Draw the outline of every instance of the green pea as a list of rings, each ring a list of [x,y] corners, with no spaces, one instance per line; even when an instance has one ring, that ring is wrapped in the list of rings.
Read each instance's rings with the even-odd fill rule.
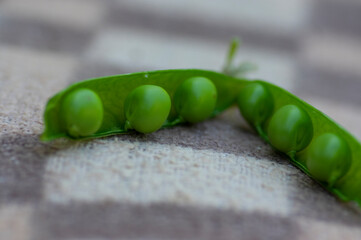
[[[271,115],[274,107],[274,103],[273,98],[269,91],[260,83],[251,83],[242,89],[238,97],[237,102],[239,108],[242,115],[246,120],[250,124],[254,126],[258,126],[263,124]]]
[[[158,86],[152,85],[143,85],[133,90],[126,98],[124,107],[126,119],[126,128],[130,129],[134,129],[139,132],[144,133],[148,133],[153,132],[159,129],[163,124],[166,120],[169,114],[171,107],[171,100],[167,92],[162,88]]]
[[[215,86],[212,81],[207,78],[203,77],[193,77],[186,80],[178,87],[176,92],[174,96],[174,105],[177,112],[183,119],[189,122],[194,123],[202,121],[210,117],[214,111],[217,100],[217,90]]]
[[[286,105],[277,110],[271,118],[268,128],[268,137],[271,144],[277,149],[285,153],[290,153],[302,150],[309,144],[312,138],[313,134],[313,128],[312,121],[309,116],[304,110],[299,107],[295,105]]]
[[[68,94],[63,101],[61,106],[61,110],[66,130],[70,136],[77,138],[77,137],[81,137],[89,136],[98,131],[102,124],[103,118],[103,105],[101,100],[97,94],[91,90],[83,88],[74,91]]]
[[[351,151],[348,145],[344,139],[335,134],[331,133],[326,133],[319,136],[311,142],[310,146],[307,148],[306,159],[306,165],[310,173],[317,179],[328,183],[332,185],[340,178],[346,174],[350,167],[351,163]]]

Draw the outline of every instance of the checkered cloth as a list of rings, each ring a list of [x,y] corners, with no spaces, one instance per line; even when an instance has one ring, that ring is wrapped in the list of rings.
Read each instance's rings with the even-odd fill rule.
[[[193,0],[173,1],[162,0],[0,0],[0,240],[78,240],[135,239],[140,240],[169,239],[328,239],[361,239],[361,213],[351,205],[343,203],[327,192],[264,142],[249,128],[234,107],[217,118],[197,124],[164,129],[148,135],[132,134],[78,142],[63,140],[46,143],[38,141],[43,128],[42,113],[48,98],[72,82],[94,77],[147,70],[177,68],[200,68],[218,70],[222,67],[229,40],[233,37],[240,37],[244,44],[236,61],[247,60],[257,64],[260,70],[249,76],[276,83],[306,100],[332,117],[361,140],[361,2],[357,0],[275,0],[264,1],[230,0],[225,1]]]

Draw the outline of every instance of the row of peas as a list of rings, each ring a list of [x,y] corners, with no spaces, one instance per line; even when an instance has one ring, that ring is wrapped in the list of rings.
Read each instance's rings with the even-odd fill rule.
[[[124,112],[126,119],[124,129],[133,129],[142,133],[149,133],[160,129],[167,119],[171,109],[172,103],[170,96],[163,88],[155,85],[142,85],[131,91],[126,98],[124,104]],[[61,111],[65,127],[69,135],[75,138],[89,136],[98,131],[102,124],[104,115],[104,111],[102,102],[98,95],[93,91],[89,89],[82,88],[74,91],[67,95],[63,101]],[[173,98],[173,105],[181,120],[193,123],[202,121],[210,117],[215,107],[217,100],[217,90],[212,81],[204,77],[192,77],[182,82],[182,83],[177,89]]]
[[[275,110],[274,107],[274,99],[270,92],[261,83],[251,83],[242,89],[238,99],[238,105],[242,115],[250,125],[256,128],[265,129],[264,136],[276,149],[302,162],[313,177],[331,187],[335,185],[339,179],[346,175],[350,168],[352,160],[352,156],[350,147],[343,137],[334,132],[326,132],[314,137],[314,130],[312,121],[308,113],[299,106],[292,104],[282,106]]]

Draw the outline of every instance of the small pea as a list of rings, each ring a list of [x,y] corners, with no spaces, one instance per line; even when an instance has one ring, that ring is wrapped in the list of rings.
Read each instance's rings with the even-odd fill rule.
[[[215,108],[217,100],[217,90],[215,86],[212,81],[207,78],[203,77],[193,77],[186,80],[178,87],[174,96],[174,105],[177,112],[183,119],[189,122],[194,123],[202,121],[210,117]]]
[[[332,185],[340,178],[346,174],[350,167],[351,163],[351,151],[347,143],[344,139],[333,133],[326,133],[319,136],[311,142],[310,146],[307,148],[306,159],[306,165],[310,173],[317,179],[328,183]]]
[[[171,100],[167,92],[162,88],[158,86],[152,85],[143,85],[133,90],[126,98],[124,107],[125,115],[127,120],[126,124],[126,128],[130,128],[134,129],[139,132],[144,133],[148,133],[153,132],[159,129],[163,124],[166,120],[169,114],[171,107]]]
[[[271,94],[262,84],[258,83],[251,83],[242,89],[237,99],[237,103],[241,113],[248,123],[255,126],[263,124],[271,115],[273,111],[274,105],[273,98]]]
[[[98,131],[102,123],[103,119],[103,105],[101,100],[96,93],[89,89],[82,88],[74,91],[67,95],[63,101],[61,108],[61,110],[66,129],[69,135],[76,138],[81,137],[89,136],[94,133]]]
[[[305,148],[310,142],[312,138],[313,134],[313,128],[312,121],[309,116],[304,110],[299,107],[295,105],[286,105],[277,110],[271,118],[268,128],[268,136],[269,140],[274,147],[279,150],[285,153],[289,153],[299,151]]]

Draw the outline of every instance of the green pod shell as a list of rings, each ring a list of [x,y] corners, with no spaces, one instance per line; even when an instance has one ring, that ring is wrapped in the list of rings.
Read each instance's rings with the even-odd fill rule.
[[[319,136],[312,141],[310,145],[306,150],[306,165],[310,174],[320,181],[325,182],[331,186],[335,184],[335,182],[346,174],[350,167],[352,158],[350,149],[347,143],[344,139],[333,133],[326,133]]]
[[[176,92],[174,96],[174,104],[176,112],[180,115],[180,117],[188,122],[195,123],[202,121],[210,117],[215,108],[217,100],[217,90],[214,84],[208,78],[202,77],[196,76],[198,77],[193,77],[186,80],[178,87]]]
[[[139,132],[144,133],[150,133],[155,131],[159,129],[163,125],[167,118],[169,114],[171,107],[171,100],[167,92],[162,88],[158,86],[152,85],[143,85],[138,87],[131,92],[126,99],[124,108],[126,119],[126,129],[134,129]]]
[[[102,102],[98,95],[94,92],[88,89],[79,89],[69,93],[64,99],[61,105],[61,111],[63,119],[63,123],[68,134],[73,137],[84,137],[89,136],[97,132],[101,125],[103,120],[103,107]]]
[[[258,126],[263,125],[266,121],[271,115],[273,111],[274,107],[274,103],[273,98],[269,91],[259,82],[255,82],[249,84],[242,89],[237,99],[237,102],[240,112],[247,122],[253,126]]]
[[[286,105],[277,110],[271,118],[268,128],[268,137],[271,144],[273,146],[277,149],[285,153],[297,152],[305,148],[310,142],[312,138],[313,134],[313,130],[312,121],[308,114],[303,110],[299,107],[295,105]]]

